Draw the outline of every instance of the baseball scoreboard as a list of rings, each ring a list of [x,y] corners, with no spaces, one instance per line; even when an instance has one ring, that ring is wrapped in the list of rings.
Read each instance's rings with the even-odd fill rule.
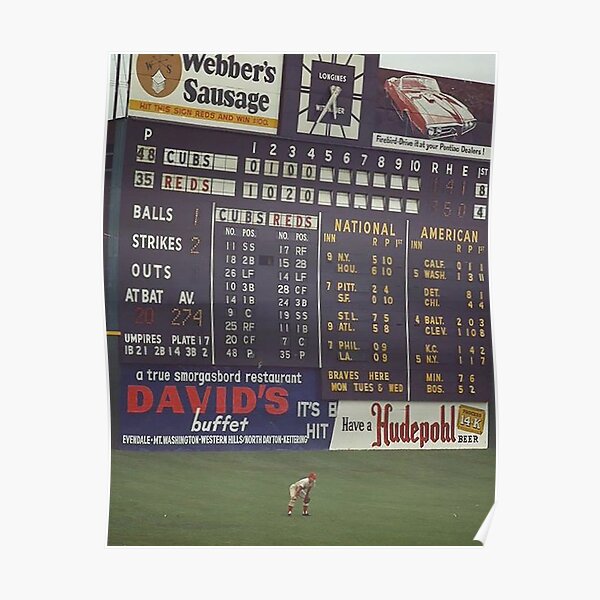
[[[382,69],[377,55],[134,55],[127,117],[109,122],[105,214],[105,290],[114,447],[201,450],[267,449],[486,448],[495,410],[488,263],[488,211],[493,85]]]

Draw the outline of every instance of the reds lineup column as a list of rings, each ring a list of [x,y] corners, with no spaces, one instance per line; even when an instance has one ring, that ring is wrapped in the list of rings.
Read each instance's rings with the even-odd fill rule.
[[[284,213],[274,210],[230,208],[218,201],[214,206],[213,244],[211,272],[213,288],[212,303],[214,310],[214,364],[228,364],[262,366],[318,367],[320,352],[318,330],[318,215]]]

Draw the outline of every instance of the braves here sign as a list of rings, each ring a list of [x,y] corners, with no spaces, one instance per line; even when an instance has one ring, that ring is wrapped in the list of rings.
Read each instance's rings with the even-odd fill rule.
[[[128,115],[142,117],[273,134],[277,132],[283,61],[283,55],[217,54],[140,54],[134,56]]]

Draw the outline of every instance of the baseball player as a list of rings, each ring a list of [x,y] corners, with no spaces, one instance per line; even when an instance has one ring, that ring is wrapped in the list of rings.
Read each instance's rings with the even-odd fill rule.
[[[289,489],[290,499],[288,506],[288,516],[291,516],[295,504],[298,498],[302,498],[303,502],[303,509],[302,516],[310,516],[308,509],[308,505],[310,501],[310,493],[315,485],[317,477],[316,473],[310,472],[308,476],[290,485]]]

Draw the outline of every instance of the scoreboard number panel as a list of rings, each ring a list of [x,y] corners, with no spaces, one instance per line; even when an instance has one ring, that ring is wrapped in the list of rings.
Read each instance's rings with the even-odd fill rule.
[[[279,160],[290,153],[290,144],[237,133],[207,132],[202,138],[202,147],[194,148],[194,135],[188,135],[190,147],[178,150],[182,156],[203,155],[219,157],[231,180],[202,176],[186,158],[173,170],[171,138],[184,142],[187,138],[176,126],[153,125],[156,155],[164,157],[156,172],[134,169],[134,188],[152,189],[154,179],[162,182],[157,202],[172,204],[171,215],[187,213],[189,221],[161,223],[162,230],[173,229],[170,236],[135,238],[134,251],[176,250],[183,265],[169,264],[169,279],[160,290],[141,292],[134,299],[167,297],[180,276],[182,288],[192,283],[198,260],[211,266],[208,280],[196,280],[197,291],[173,289],[171,298],[204,297],[203,316],[189,308],[168,309],[174,314],[163,336],[168,340],[172,327],[202,327],[204,321],[212,324],[207,340],[212,365],[306,367],[322,369],[322,397],[336,401],[342,397],[364,398],[376,391],[386,400],[452,399],[458,391],[470,390],[477,402],[490,393],[490,385],[462,385],[469,374],[455,374],[472,347],[463,345],[463,337],[483,338],[489,320],[484,299],[487,295],[486,232],[477,222],[486,219],[487,209],[469,190],[477,190],[476,166],[468,161],[447,161],[447,165],[457,163],[465,185],[453,178],[427,177],[439,170],[439,160],[428,156],[418,160],[389,152],[353,150],[322,144],[294,143],[294,153],[302,163]],[[466,315],[452,313],[456,294],[468,298]],[[477,356],[491,356],[491,347],[485,338],[477,347]],[[222,155],[215,151],[223,144],[236,149],[239,154]],[[167,352],[174,364],[182,358],[173,348]],[[123,223],[131,219],[131,209],[124,208]],[[143,123],[133,122],[129,129],[142,131]],[[413,374],[423,370],[420,389]],[[212,160],[204,169],[208,174],[216,169]],[[411,372],[413,391],[411,398],[408,382]],[[158,316],[162,307],[154,306],[153,311]],[[303,187],[302,182],[311,182],[315,187]],[[142,355],[153,361],[151,351]],[[299,179],[289,179],[292,171]]]
[[[487,448],[489,423],[493,418],[494,390],[487,251],[489,162],[466,152],[461,156],[364,145],[378,110],[385,116],[383,87],[376,103],[364,82],[384,80],[367,74],[366,56],[355,54],[305,54],[292,81],[299,81],[299,89],[282,91],[281,129],[302,134],[294,137],[129,117],[113,124],[124,141],[114,154],[121,163],[122,180],[108,200],[112,226],[107,235],[118,248],[107,262],[107,305],[111,306],[109,325],[111,378],[121,386],[114,391],[124,432],[159,437],[149,445],[161,449],[161,436],[189,434],[203,416],[206,421],[227,413],[234,419],[247,414],[249,432],[282,434],[278,442],[239,442],[230,428],[222,438],[195,442],[195,448],[326,449],[362,442],[343,427],[347,415],[376,423],[395,409],[410,429],[409,415],[445,432],[443,440],[428,439],[426,447]],[[411,438],[397,447],[424,447]],[[448,415],[452,415],[452,434],[446,435]]]

